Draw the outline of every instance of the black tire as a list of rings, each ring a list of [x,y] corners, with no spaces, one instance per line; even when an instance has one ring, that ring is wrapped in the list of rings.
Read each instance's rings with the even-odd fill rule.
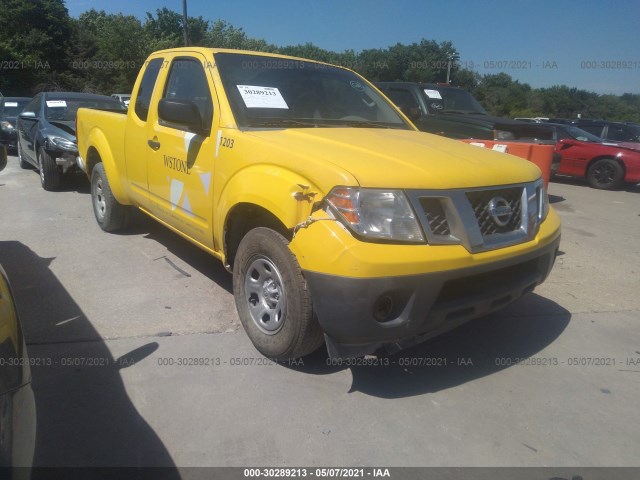
[[[97,222],[104,231],[110,232],[114,232],[125,228],[128,224],[130,216],[130,207],[120,204],[113,195],[102,163],[99,163],[94,166],[91,176],[91,196],[94,213]]]
[[[319,348],[323,342],[322,332],[313,312],[311,297],[306,281],[295,257],[288,248],[288,242],[282,235],[268,228],[260,227],[251,230],[243,238],[236,253],[233,271],[234,297],[241,322],[247,334],[257,350],[269,358],[280,360],[297,358],[310,354]]]
[[[624,179],[624,172],[623,168],[616,160],[609,158],[604,158],[595,161],[589,168],[587,172],[587,180],[590,186],[597,189],[610,190],[614,190],[619,188],[622,186]]]
[[[47,191],[52,191],[58,189],[62,182],[62,173],[55,163],[55,159],[53,158],[41,147],[38,151],[38,166],[42,188]]]
[[[31,164],[27,161],[25,159],[23,154],[21,145],[19,140],[18,139],[17,146],[17,154],[19,162],[19,166],[23,169],[31,169],[33,168]]]
[[[38,151],[38,169],[40,172],[40,183],[45,190],[49,192],[53,190],[57,190],[62,182],[62,173],[58,167],[54,158],[46,152],[44,148],[40,147]]]

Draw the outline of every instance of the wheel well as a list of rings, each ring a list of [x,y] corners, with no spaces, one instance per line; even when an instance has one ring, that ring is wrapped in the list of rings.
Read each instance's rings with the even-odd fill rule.
[[[596,157],[591,160],[587,166],[586,171],[585,169],[585,174],[587,174],[592,165],[596,162],[600,160],[607,159],[612,160],[619,164],[623,170],[623,174],[627,175],[626,174],[626,170],[624,162],[619,159],[619,158],[606,155]]]
[[[94,147],[90,147],[87,154],[86,165],[87,171],[87,175],[90,177],[93,169],[96,164],[101,162],[101,158],[98,152]]]
[[[257,205],[248,203],[242,203],[233,207],[226,219],[224,231],[224,241],[225,259],[227,268],[232,268],[237,249],[241,240],[251,229],[259,227],[267,227],[279,233],[289,240],[292,240],[292,230],[287,228],[273,213]]]

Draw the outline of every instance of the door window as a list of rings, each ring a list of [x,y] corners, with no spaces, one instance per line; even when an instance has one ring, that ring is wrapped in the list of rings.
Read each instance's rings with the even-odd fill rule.
[[[211,127],[213,115],[213,106],[211,93],[204,69],[199,61],[193,58],[179,58],[173,61],[167,80],[163,97],[164,99],[192,101],[197,107],[203,120],[203,124],[205,131],[209,131]]]

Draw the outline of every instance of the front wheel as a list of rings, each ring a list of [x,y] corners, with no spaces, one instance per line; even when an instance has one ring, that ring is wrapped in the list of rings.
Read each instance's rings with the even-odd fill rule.
[[[608,158],[596,160],[589,168],[587,174],[587,180],[590,186],[597,189],[612,190],[619,188],[622,184],[624,179],[624,172],[622,167],[615,159]]]
[[[310,292],[297,260],[288,248],[288,242],[282,235],[268,228],[259,227],[249,231],[241,241],[236,254],[233,271],[234,297],[241,322],[247,334],[257,350],[267,357],[275,359],[288,359],[297,358],[310,354],[323,344],[322,332],[313,312]]]
[[[103,230],[109,232],[114,232],[124,228],[128,223],[130,207],[120,204],[113,195],[102,163],[98,163],[93,169],[91,177],[91,191],[92,203],[95,216],[98,223]]]
[[[38,151],[38,162],[41,184],[43,189],[49,191],[55,190],[59,188],[62,182],[62,173],[57,166],[54,158],[52,157],[41,147]]]

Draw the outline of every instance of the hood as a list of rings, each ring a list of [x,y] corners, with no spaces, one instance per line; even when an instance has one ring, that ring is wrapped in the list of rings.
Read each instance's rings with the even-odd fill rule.
[[[638,152],[640,152],[640,143],[638,142],[604,142],[601,144],[608,146],[626,149]]]
[[[263,143],[265,149],[272,145],[289,152],[299,152],[300,160],[308,159],[315,162],[333,165],[348,172],[364,187],[422,189],[438,189],[467,188],[518,183],[533,181],[541,176],[540,170],[533,164],[518,157],[468,145],[462,142],[426,133],[408,130],[359,128],[307,128],[309,129],[257,130],[245,132]]]
[[[51,121],[48,121],[49,127],[47,129],[47,133],[63,137],[74,142],[76,141],[75,121],[62,121],[55,120]]]
[[[0,117],[0,121],[6,121],[10,123],[14,128],[16,127],[17,117],[11,116],[7,117]]]

